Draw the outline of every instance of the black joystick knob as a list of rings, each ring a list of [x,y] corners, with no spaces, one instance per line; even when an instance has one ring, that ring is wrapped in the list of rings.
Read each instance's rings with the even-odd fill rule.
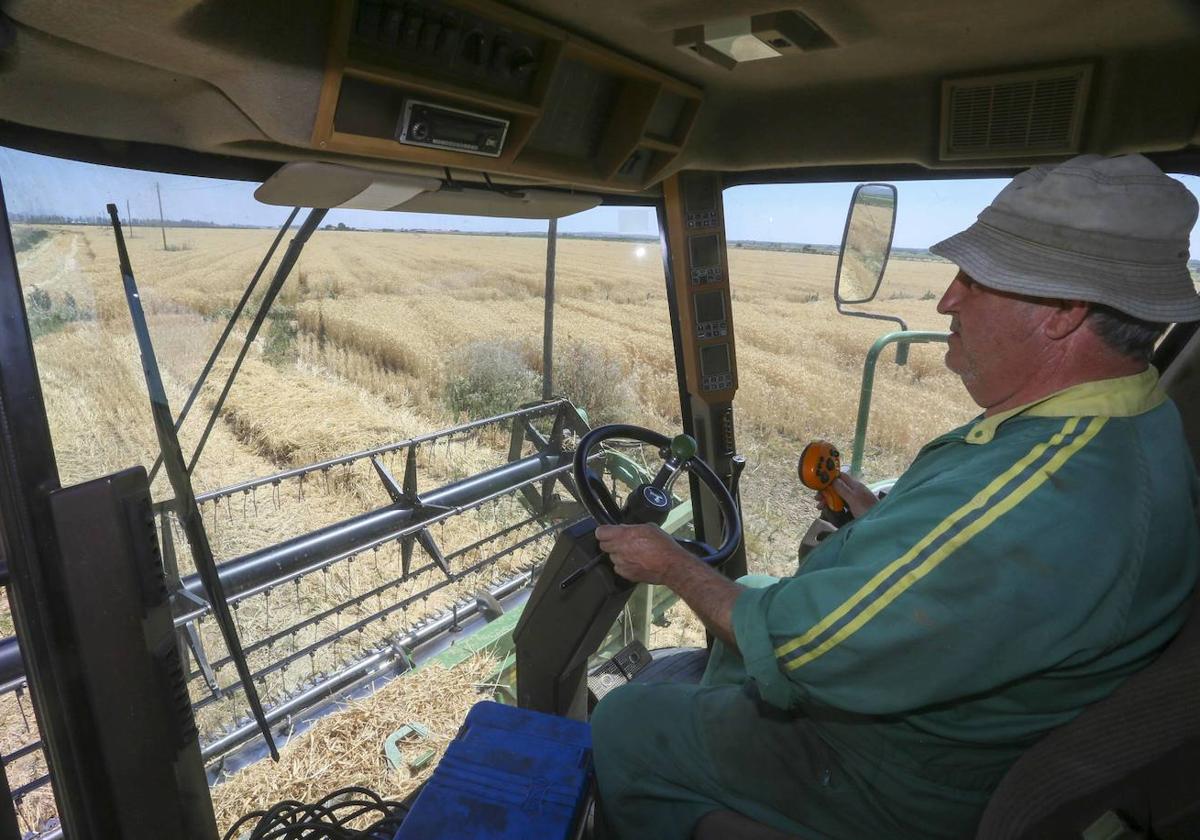
[[[462,35],[461,30],[457,24],[453,22],[447,22],[441,29],[437,41],[436,50],[439,56],[446,57],[453,57],[457,52]]]
[[[494,43],[490,60],[490,68],[492,72],[500,76],[508,76],[511,68],[510,61],[511,49],[507,42],[497,39]]]
[[[419,41],[421,51],[427,53],[434,53],[442,28],[442,23],[434,19],[427,19],[421,29]]]
[[[406,47],[411,49],[417,47],[421,29],[424,22],[424,18],[420,11],[415,9],[410,9],[404,20],[401,38],[401,43]]]

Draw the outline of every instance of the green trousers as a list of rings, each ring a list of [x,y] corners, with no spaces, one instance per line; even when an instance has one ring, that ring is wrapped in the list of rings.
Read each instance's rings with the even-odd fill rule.
[[[709,811],[729,809],[808,839],[828,836],[803,824],[805,815],[836,802],[838,787],[836,756],[791,716],[768,707],[741,686],[745,673],[739,658],[717,641],[701,684],[631,684],[608,694],[595,710],[592,719],[594,754],[604,823],[613,840],[688,840],[696,823]],[[767,586],[776,579],[754,574],[738,581],[747,586]],[[747,773],[747,761],[731,760],[741,755],[757,766]],[[814,792],[802,797],[796,781]]]
[[[712,810],[729,809],[808,839],[830,836],[799,821],[818,825],[817,812],[835,804],[838,797],[837,758],[815,738],[804,744],[790,718],[765,727],[756,701],[734,686],[702,686],[671,684],[629,685],[610,693],[597,708],[593,719],[594,755],[604,821],[613,840],[687,840],[699,819]],[[735,744],[737,752],[755,755],[753,762],[729,760]],[[786,730],[786,741],[772,735],[772,729]],[[796,783],[803,778],[803,793]]]
[[[592,719],[594,757],[606,840],[688,840],[698,820],[713,810],[731,810],[806,840],[900,840],[906,838],[970,837],[981,803],[918,780],[891,778],[885,767],[863,769],[845,763],[818,735],[818,721],[781,710],[761,701],[752,687],[743,686],[745,674],[739,655],[716,643],[701,685],[675,683],[631,684],[610,692],[595,709]],[[902,787],[917,798],[906,817],[924,812],[917,828],[899,823],[875,790]],[[773,579],[753,575],[738,582],[752,586],[767,586]]]

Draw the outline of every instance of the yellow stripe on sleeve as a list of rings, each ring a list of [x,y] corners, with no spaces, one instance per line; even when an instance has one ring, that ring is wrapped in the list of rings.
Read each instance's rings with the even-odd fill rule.
[[[1074,455],[1093,439],[1107,421],[1107,417],[1094,417],[1086,430],[1070,444],[1054,455],[1044,468],[1036,472],[999,503],[940,547],[918,566],[904,575],[883,594],[846,625],[819,646],[786,664],[787,670],[794,670],[816,659],[848,638],[919,580],[931,572],[948,557],[1035,491]]]
[[[844,616],[869,597],[898,569],[910,561],[965,516],[984,506],[1014,478],[1045,453],[1048,448],[1058,445],[1075,430],[1081,418],[1073,417],[1068,419],[1064,426],[1047,441],[1037,444],[1024,456],[977,493],[973,498],[951,513],[902,555],[877,573],[849,598],[802,635],[775,648],[775,655],[780,658],[812,641],[838,622]]]

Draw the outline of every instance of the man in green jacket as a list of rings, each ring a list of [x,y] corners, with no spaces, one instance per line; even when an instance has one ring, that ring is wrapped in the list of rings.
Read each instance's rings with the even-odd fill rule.
[[[1158,386],[1149,353],[1167,323],[1200,319],[1200,304],[1186,266],[1197,200],[1142,156],[1086,157],[1019,174],[969,228],[931,248],[961,268],[937,307],[952,318],[947,363],[984,411],[976,420],[931,441],[881,502],[855,481],[839,485],[857,518],[817,546],[794,576],[758,588],[729,581],[682,550],[652,525],[600,527],[596,534],[619,574],[631,580],[667,585],[693,608],[718,640],[702,684],[629,685],[605,697],[592,716],[596,766],[604,820],[617,838],[689,839],[696,822],[709,811],[729,809],[804,838],[970,838],[990,793],[1021,752],[1149,663],[1176,633],[1186,616],[1200,561],[1196,477],[1177,411]]]

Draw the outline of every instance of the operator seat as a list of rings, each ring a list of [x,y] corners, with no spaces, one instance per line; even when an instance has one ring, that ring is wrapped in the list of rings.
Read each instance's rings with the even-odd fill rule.
[[[1200,714],[1200,589],[1196,590],[1186,624],[1155,662],[1126,681],[1109,697],[1087,708],[1074,721],[1053,731],[1024,754],[1008,772],[988,803],[975,840],[1031,840],[1078,837],[1110,811],[1134,829],[1154,829],[1152,834],[1103,834],[1107,837],[1149,837],[1177,840],[1200,837]],[[791,836],[729,811],[714,811],[702,819],[693,831],[693,840],[786,840]]]
[[[1021,757],[1008,772],[993,795],[981,820],[976,840],[1023,840],[1027,838],[1078,836],[1110,810],[1137,829],[1153,829],[1153,838],[1192,838],[1200,836],[1200,708],[1200,589],[1196,590],[1186,625],[1154,663],[1122,684],[1112,695],[1093,705],[1068,724],[1050,733]]]

